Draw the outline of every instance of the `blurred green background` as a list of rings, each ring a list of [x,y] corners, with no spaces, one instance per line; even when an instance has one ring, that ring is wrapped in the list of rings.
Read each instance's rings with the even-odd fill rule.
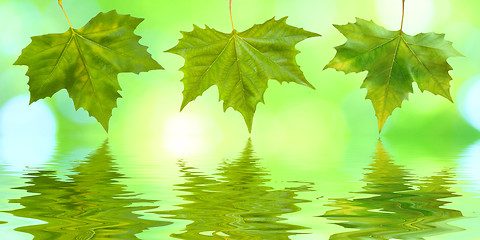
[[[260,103],[254,120],[252,136],[258,147],[273,155],[309,156],[317,152],[337,154],[351,139],[365,139],[373,143],[378,139],[377,123],[371,102],[364,99],[367,91],[359,88],[367,73],[345,75],[332,69],[321,71],[327,62],[335,55],[334,47],[343,43],[345,39],[332,25],[356,21],[355,17],[370,19],[391,30],[399,29],[401,14],[401,0],[297,0],[233,0],[233,14],[236,28],[241,31],[273,17],[289,16],[287,23],[324,35],[323,37],[307,39],[296,46],[301,52],[296,58],[307,79],[316,87],[316,91],[294,84],[281,84],[272,80],[265,95],[265,105]],[[214,86],[180,113],[179,109],[182,97],[182,73],[178,71],[184,61],[181,57],[163,52],[177,44],[181,31],[191,31],[193,23],[200,26],[206,25],[225,32],[231,31],[227,0],[123,1],[101,0],[65,0],[63,4],[74,27],[79,28],[100,11],[116,9],[119,13],[146,18],[135,32],[143,37],[140,41],[166,70],[136,74],[119,74],[119,80],[123,90],[110,122],[109,140],[125,148],[149,151],[163,150],[173,156],[185,157],[206,153],[228,151],[228,146],[241,146],[249,134],[240,114],[230,109],[224,114]],[[415,93],[388,120],[381,136],[397,143],[417,143],[422,149],[435,148],[440,143],[472,143],[479,137],[480,121],[480,20],[478,13],[480,2],[473,0],[406,0],[405,31],[409,34],[432,31],[444,34],[465,57],[448,59],[453,68],[452,94],[456,104],[427,92],[422,93],[415,87]],[[16,140],[33,145],[39,139],[46,143],[65,138],[75,139],[76,143],[93,141],[98,145],[107,135],[99,124],[83,110],[75,111],[71,100],[63,90],[50,99],[45,99],[28,106],[27,67],[12,65],[32,36],[67,31],[68,25],[56,0],[0,0],[0,90],[0,131],[5,149]]]
[[[289,197],[284,201],[299,203],[306,199],[312,202],[299,204],[303,212],[287,211],[290,223],[308,227],[320,239],[345,230],[318,217],[330,210],[330,198],[347,197],[363,188],[364,168],[371,168],[382,159],[387,163],[392,159],[418,178],[441,175],[458,168],[462,183],[455,186],[452,191],[464,196],[449,204],[448,208],[460,210],[468,219],[459,221],[461,227],[471,230],[445,239],[467,239],[478,234],[478,212],[480,137],[480,23],[478,0],[406,0],[406,14],[404,30],[409,34],[431,31],[444,34],[465,58],[451,58],[452,95],[456,104],[427,92],[422,93],[415,87],[415,93],[388,120],[381,135],[383,145],[378,143],[377,121],[370,101],[365,100],[366,90],[359,88],[367,73],[349,74],[322,69],[335,55],[334,47],[344,43],[346,39],[331,25],[354,22],[356,17],[370,19],[391,30],[399,30],[401,14],[401,0],[233,0],[233,12],[236,29],[241,31],[271,18],[288,16],[288,24],[321,34],[321,38],[307,39],[296,46],[301,52],[296,58],[307,79],[317,90],[294,84],[281,84],[272,80],[265,96],[265,105],[259,104],[250,135],[240,114],[230,109],[224,114],[215,86],[179,113],[182,96],[182,73],[177,70],[185,63],[181,57],[163,52],[177,44],[181,31],[191,31],[194,24],[201,26],[205,24],[220,31],[231,32],[228,0],[123,1],[103,0],[64,0],[63,5],[74,27],[79,28],[100,11],[106,12],[115,9],[120,13],[145,18],[136,31],[153,56],[167,70],[136,74],[119,74],[122,95],[110,121],[109,133],[83,110],[76,111],[65,90],[29,106],[27,67],[12,65],[32,36],[66,31],[69,27],[56,0],[0,0],[0,189],[0,211],[15,210],[14,215],[0,212],[0,235],[15,239],[28,239],[32,237],[13,230],[17,227],[36,224],[50,213],[30,211],[28,207],[45,206],[57,207],[70,200],[50,194],[80,187],[80,194],[94,186],[119,192],[105,197],[105,203],[116,204],[116,197],[124,194],[124,190],[142,194],[142,198],[160,200],[157,212],[177,209],[176,204],[189,201],[178,196],[186,184],[204,175],[214,179],[219,168],[227,171],[230,166],[233,177],[239,179],[265,170],[270,175],[257,181],[261,189],[246,196],[255,199],[258,193],[270,192],[274,189],[290,189],[279,193]],[[183,231],[185,220],[141,234],[141,240]],[[56,175],[44,182],[35,180],[40,173]],[[153,213],[143,213],[146,219],[160,219]],[[222,187],[228,176],[219,174],[226,178],[213,184]],[[28,205],[30,192],[36,200],[32,206]],[[305,189],[296,190],[298,183],[306,184]],[[192,203],[184,209],[201,207]],[[187,170],[197,172],[188,178]],[[264,169],[256,169],[257,160]],[[51,200],[61,202],[52,206]],[[182,215],[181,211],[171,213]]]

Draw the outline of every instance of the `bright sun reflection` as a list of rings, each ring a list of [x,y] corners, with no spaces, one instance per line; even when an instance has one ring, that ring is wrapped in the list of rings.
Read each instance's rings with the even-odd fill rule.
[[[7,169],[17,171],[30,167],[34,167],[49,161],[54,151],[55,144],[56,124],[54,116],[45,104],[41,103],[35,103],[29,106],[28,104],[29,100],[28,96],[17,96],[6,103],[0,110],[0,164],[8,164]]]
[[[168,118],[164,125],[163,144],[167,151],[175,157],[179,157],[183,158],[195,156],[205,153],[214,148],[218,145],[221,139],[221,132],[211,120],[205,119],[199,116],[185,114],[183,113],[179,113]]]
[[[479,130],[480,130],[480,76],[479,76],[474,79],[475,81],[466,94],[464,100],[462,101],[463,103],[460,107],[461,112],[465,119],[473,126]]]
[[[468,178],[474,182],[473,184],[470,184],[478,189],[475,190],[480,190],[480,177],[477,172],[480,172],[480,161],[478,161],[480,158],[480,142],[478,142],[472,146],[463,154],[462,155],[466,156],[458,160],[460,160],[460,164],[465,171],[468,176]]]
[[[410,0],[405,2],[405,7],[404,32],[413,35],[422,32],[428,32],[429,25],[433,19],[434,13],[434,5],[432,0]],[[387,29],[392,30],[399,30],[401,21],[402,11],[402,2],[399,0],[377,0],[377,13],[382,23]]]

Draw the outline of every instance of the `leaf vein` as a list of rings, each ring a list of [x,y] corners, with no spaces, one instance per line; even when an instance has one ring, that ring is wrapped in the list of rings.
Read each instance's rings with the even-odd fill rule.
[[[93,92],[95,96],[98,101],[97,103],[101,103],[100,99],[97,94],[96,91],[95,87],[93,83],[93,79],[88,69],[86,61],[83,56],[83,52],[82,51],[79,43],[76,37],[75,40],[75,41],[78,52],[79,50],[79,55],[85,68],[85,70],[89,79],[89,80],[85,82],[80,91],[83,90],[87,83],[88,82],[89,82],[92,88]],[[100,105],[100,110],[102,113],[102,115],[105,115],[105,113],[102,107]]]
[[[413,55],[419,62],[427,71],[431,76],[434,81],[437,85],[442,91],[447,97],[449,93],[444,89],[438,80],[431,71],[420,58],[413,50],[409,45],[409,44],[402,36],[402,39],[407,47]]]

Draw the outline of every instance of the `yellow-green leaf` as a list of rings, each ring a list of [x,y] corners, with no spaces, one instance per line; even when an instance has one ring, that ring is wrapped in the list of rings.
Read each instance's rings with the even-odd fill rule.
[[[369,71],[362,87],[368,90],[366,98],[372,101],[378,121],[378,127],[380,132],[387,119],[392,113],[395,108],[400,107],[403,101],[408,99],[408,94],[413,92],[412,83],[416,82],[422,92],[426,90],[434,94],[443,96],[452,102],[450,91],[450,83],[452,79],[448,72],[452,67],[445,61],[450,57],[463,56],[453,48],[452,43],[444,39],[444,34],[428,33],[422,33],[414,36],[410,36],[401,31],[389,31],[373,22],[357,18],[356,23],[335,26],[347,39],[346,43],[336,48],[337,54],[325,68],[332,68],[347,73]]]
[[[83,27],[79,29],[70,29],[66,32],[61,34],[50,34],[32,37],[32,41],[22,52],[14,65],[28,65],[28,70],[26,74],[29,78],[30,102],[32,103],[40,99],[50,97],[60,90],[66,89],[73,100],[76,109],[83,108],[92,116],[96,118],[107,131],[112,111],[117,105],[116,101],[121,95],[117,92],[121,89],[117,77],[118,73],[125,72],[131,72],[138,73],[156,69],[163,69],[149,54],[146,47],[138,43],[140,36],[135,35],[134,30],[144,19],[118,14],[114,10],[107,13],[100,13],[92,19]]]
[[[185,64],[180,70],[185,74],[182,81],[184,85],[182,109],[190,102],[194,100],[213,85],[218,87],[220,99],[224,101],[224,111],[230,107],[242,114],[250,132],[251,130],[254,113],[259,102],[264,102],[263,96],[268,86],[268,79],[274,79],[280,82],[293,82],[314,88],[306,79],[295,60],[295,56],[300,52],[294,48],[296,44],[308,38],[321,35],[288,25],[285,17],[279,20],[271,19],[260,25],[255,25],[251,28],[243,32],[222,33],[207,26],[203,29],[195,26],[192,32],[182,32],[183,38],[179,40],[178,45],[167,51],[182,56],[185,60]]]

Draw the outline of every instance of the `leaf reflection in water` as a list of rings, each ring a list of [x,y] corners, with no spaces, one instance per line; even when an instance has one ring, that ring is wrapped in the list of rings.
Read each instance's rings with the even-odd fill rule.
[[[435,176],[431,176],[424,179],[417,179],[400,165],[396,165],[385,150],[381,141],[378,142],[377,151],[373,157],[375,161],[370,165],[363,181],[367,184],[362,188],[365,190],[356,193],[375,195],[371,197],[348,199],[334,199],[334,203],[326,205],[337,209],[327,211],[322,217],[340,222],[334,223],[346,228],[359,229],[354,231],[339,233],[333,235],[329,238],[333,240],[340,239],[425,239],[422,237],[437,235],[456,231],[460,231],[464,229],[446,224],[451,220],[463,217],[460,211],[443,207],[449,202],[440,199],[461,196],[452,192],[448,186],[453,184],[453,173],[448,169],[440,172]]]
[[[40,170],[29,174],[25,177],[28,185],[16,189],[22,189],[35,195],[27,196],[17,199],[11,199],[9,203],[18,203],[25,207],[7,212],[19,217],[38,219],[45,222],[43,224],[19,227],[14,230],[31,234],[37,239],[138,239],[135,235],[150,228],[168,225],[169,222],[142,219],[140,214],[134,212],[157,208],[151,205],[154,201],[138,198],[136,194],[125,190],[126,185],[119,183],[119,179],[125,178],[123,174],[119,173],[106,141],[103,145],[72,170],[78,174],[68,176],[71,181],[64,181],[57,178],[56,172]],[[139,203],[150,203],[150,206],[140,206]]]
[[[185,183],[177,185],[179,191],[188,193],[180,196],[189,203],[179,205],[180,209],[168,211],[156,212],[161,215],[170,215],[166,218],[188,220],[193,222],[188,224],[182,233],[173,233],[172,237],[180,239],[276,239],[290,239],[289,236],[299,234],[291,231],[307,228],[301,226],[280,222],[287,219],[279,217],[284,214],[297,212],[302,209],[296,205],[308,201],[297,198],[297,192],[310,191],[311,183],[306,183],[302,186],[277,190],[265,184],[269,182],[268,174],[259,164],[260,159],[255,157],[251,141],[249,140],[240,158],[229,161],[223,162],[218,169],[217,177],[204,175],[194,168],[189,166],[184,162],[179,163],[181,169],[182,177],[186,179]]]

